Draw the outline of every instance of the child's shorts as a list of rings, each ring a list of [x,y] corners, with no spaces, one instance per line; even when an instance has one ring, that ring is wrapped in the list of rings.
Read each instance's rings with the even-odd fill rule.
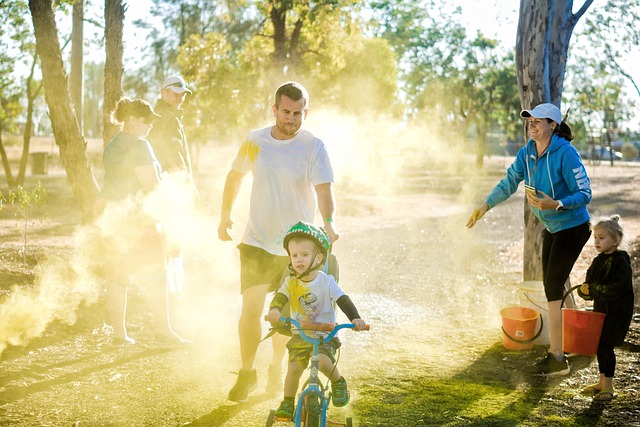
[[[287,348],[289,353],[289,362],[298,361],[307,366],[313,350],[313,344],[306,341],[298,334],[294,334],[287,344]],[[334,337],[330,340],[320,345],[318,352],[325,355],[335,364],[335,360],[336,351],[341,345],[341,341],[336,337]]]

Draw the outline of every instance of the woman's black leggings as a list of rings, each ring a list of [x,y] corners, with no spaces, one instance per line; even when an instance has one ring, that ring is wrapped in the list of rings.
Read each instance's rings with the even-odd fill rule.
[[[597,359],[599,368],[599,372],[610,378],[614,377],[614,375],[616,364],[616,358],[613,346],[599,346],[597,353]]]
[[[563,299],[564,289],[564,285],[571,272],[574,264],[591,234],[589,221],[581,225],[554,233],[550,233],[546,228],[543,232],[542,264],[543,272],[543,280],[546,298],[549,302]]]

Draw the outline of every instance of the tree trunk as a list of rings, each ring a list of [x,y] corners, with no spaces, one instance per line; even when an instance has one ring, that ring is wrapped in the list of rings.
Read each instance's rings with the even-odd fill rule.
[[[104,75],[104,93],[103,116],[103,142],[106,146],[108,142],[119,130],[118,126],[111,121],[111,113],[122,96],[123,58],[123,37],[124,7],[121,0],[105,0],[105,25],[106,55]]]
[[[79,204],[84,220],[89,220],[92,215],[94,201],[97,188],[86,154],[86,145],[74,114],[68,89],[68,82],[62,59],[57,29],[52,6],[52,0],[29,0],[29,6],[33,21],[37,50],[42,62],[42,72],[45,91],[45,99],[49,109],[49,113],[55,140],[60,150],[60,158],[65,168],[70,185]]]
[[[33,126],[33,119],[34,103],[42,87],[43,83],[42,81],[38,83],[37,87],[33,88],[33,81],[38,60],[37,52],[34,52],[33,56],[33,60],[30,72],[26,82],[27,108],[27,114],[23,138],[23,147],[16,184],[19,185],[24,185],[30,149],[30,142]]]
[[[576,14],[572,14],[573,0],[521,0],[516,45],[516,59],[518,82],[522,109],[528,109],[538,104],[549,102],[560,106],[567,60],[567,55],[570,39],[576,23],[594,0],[585,0],[583,6]],[[531,210],[529,204],[525,201],[524,212],[525,228],[524,235],[523,280],[538,280],[542,278],[541,256],[543,228]]]
[[[0,125],[0,156],[7,181],[8,186],[12,189],[15,185],[15,182],[13,178],[8,158],[2,139],[2,128]]]
[[[71,48],[70,86],[71,97],[80,129],[83,133],[83,84],[84,80],[83,67],[83,28],[84,6],[84,0],[80,0],[73,4],[73,14],[71,40],[72,47]]]

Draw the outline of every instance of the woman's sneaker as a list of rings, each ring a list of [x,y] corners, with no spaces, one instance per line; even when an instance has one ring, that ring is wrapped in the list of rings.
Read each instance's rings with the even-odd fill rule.
[[[275,413],[276,418],[282,418],[291,419],[293,415],[294,411],[294,404],[292,401],[286,400],[282,400],[279,407],[278,408]]]
[[[547,353],[546,357],[527,370],[527,372],[535,375],[548,376],[561,376],[566,375],[570,373],[570,369],[567,358],[564,354],[563,359],[559,362],[556,358],[552,353]]]
[[[229,393],[228,398],[229,400],[237,402],[246,402],[248,398],[248,394],[256,388],[257,384],[257,375],[255,370],[239,370],[238,377],[236,383]]]
[[[347,388],[347,384],[345,379],[342,377],[336,382],[332,382],[331,385],[332,402],[334,406],[338,407],[342,407],[348,404],[350,398],[350,394]]]

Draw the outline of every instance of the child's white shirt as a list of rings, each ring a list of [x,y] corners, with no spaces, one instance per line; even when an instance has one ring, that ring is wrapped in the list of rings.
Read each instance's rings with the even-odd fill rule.
[[[288,277],[284,282],[278,292],[284,294],[289,299],[290,309],[290,317],[297,320],[307,320],[315,322],[330,323],[335,323],[336,319],[335,306],[338,299],[345,294],[335,280],[333,276],[328,275],[319,270],[316,278],[309,282],[305,282],[293,276]]]

